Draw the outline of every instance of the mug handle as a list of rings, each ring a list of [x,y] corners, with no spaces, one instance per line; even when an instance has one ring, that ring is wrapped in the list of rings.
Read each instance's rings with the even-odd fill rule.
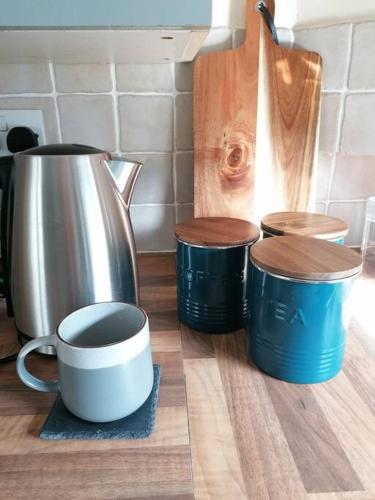
[[[17,358],[17,362],[16,366],[18,375],[22,382],[29,387],[35,390],[43,392],[59,392],[59,385],[58,381],[44,381],[32,375],[26,368],[25,363],[25,359],[28,353],[44,345],[56,346],[56,335],[50,335],[48,336],[41,337],[30,341],[25,344],[20,351]]]

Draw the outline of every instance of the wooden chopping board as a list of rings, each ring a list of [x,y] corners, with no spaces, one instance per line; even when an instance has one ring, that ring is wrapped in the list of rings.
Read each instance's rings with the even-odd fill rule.
[[[287,49],[276,45],[260,13],[256,8],[257,0],[248,0],[246,10],[247,35],[244,44],[237,49],[203,54],[197,58],[194,70],[194,213],[196,217],[217,216],[235,217],[255,221],[268,212],[287,210],[293,211],[309,209],[317,128],[320,105],[321,69],[322,65],[320,56],[313,52]],[[274,1],[268,0],[266,6],[274,14]]]

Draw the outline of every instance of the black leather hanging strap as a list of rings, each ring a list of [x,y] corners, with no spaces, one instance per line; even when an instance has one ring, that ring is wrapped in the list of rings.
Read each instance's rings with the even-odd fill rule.
[[[263,1],[259,1],[256,6],[257,10],[261,13],[266,24],[272,35],[272,37],[274,41],[279,46],[279,42],[277,32],[274,21],[274,19],[267,7],[265,2]]]

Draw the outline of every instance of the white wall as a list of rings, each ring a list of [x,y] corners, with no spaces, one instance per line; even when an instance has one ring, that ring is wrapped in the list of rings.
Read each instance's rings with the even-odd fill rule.
[[[212,27],[203,45],[201,52],[220,50],[224,50],[236,47],[243,42],[245,34],[245,19],[247,0],[212,0],[212,5],[213,9],[212,16]],[[275,22],[278,28],[278,33],[280,44],[287,46],[291,46],[293,39],[293,34],[292,30],[289,26],[290,22],[289,16],[289,12],[296,11],[295,5],[295,0],[279,0],[279,5],[282,5],[282,9],[277,9],[277,3],[276,5]],[[293,9],[287,9],[287,15],[284,17],[285,8],[285,4],[290,4],[294,5]]]
[[[375,0],[360,0],[358,1],[348,0],[275,0],[282,5],[280,15],[281,17],[280,22],[286,22],[280,25],[292,28],[298,28],[312,26],[324,26],[343,23],[348,21],[355,22],[366,20],[375,20]],[[293,12],[293,6],[291,5],[291,13],[287,5],[295,3],[295,12]]]
[[[247,3],[247,0],[212,0],[212,8],[213,12],[212,17],[212,27],[231,27],[243,29],[245,28],[245,11]],[[297,13],[297,0],[276,0],[276,4],[275,21],[278,26],[283,27],[292,28],[294,24],[292,21],[293,16],[296,17]]]
[[[310,26],[326,26],[332,24],[338,24],[351,21],[355,22],[365,20],[375,20],[375,0],[361,0],[357,1],[349,0],[275,0],[275,22],[278,27],[287,28],[291,29],[296,27],[300,28]],[[245,28],[244,13],[246,4],[246,0],[213,0],[213,26],[218,27],[226,27],[230,26],[240,28]]]

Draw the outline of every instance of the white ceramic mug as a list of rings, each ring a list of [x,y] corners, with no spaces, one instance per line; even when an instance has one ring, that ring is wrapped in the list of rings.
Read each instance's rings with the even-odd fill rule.
[[[105,302],[87,306],[68,315],[57,327],[56,334],[37,338],[27,343],[20,351],[17,361],[17,371],[20,378],[25,384],[36,390],[47,392],[60,392],[64,403],[73,414],[85,420],[96,422],[114,421],[135,412],[146,400],[151,392],[153,384],[153,368],[151,352],[148,319],[144,311],[135,305],[118,302]],[[58,363],[59,381],[43,381],[30,374],[25,366],[25,358],[28,353],[44,345],[53,345],[56,349]]]

